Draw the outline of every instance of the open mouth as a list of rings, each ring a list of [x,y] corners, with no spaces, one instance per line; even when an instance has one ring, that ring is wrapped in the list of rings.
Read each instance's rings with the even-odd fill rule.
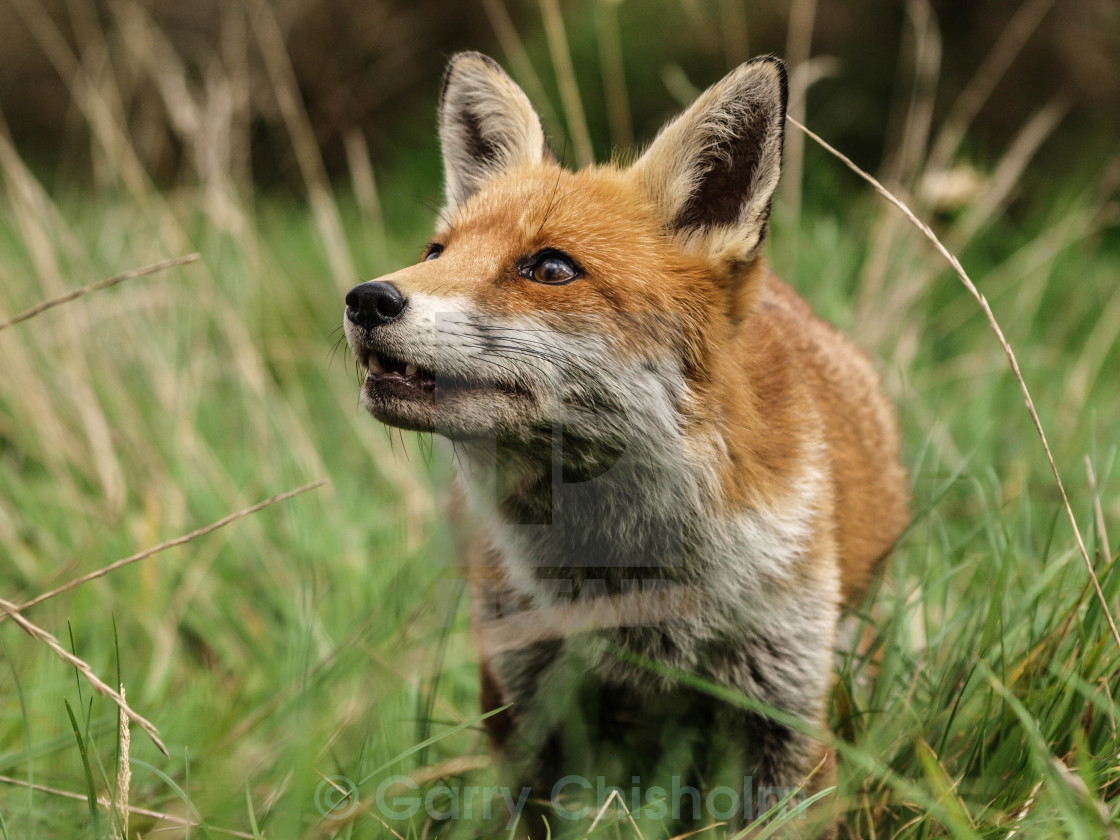
[[[371,352],[366,362],[368,378],[377,384],[390,387],[414,389],[420,392],[429,392],[435,389],[435,376],[432,372],[419,367],[413,363],[403,361],[381,353]]]
[[[442,393],[484,391],[524,396],[527,392],[521,386],[502,382],[469,379],[449,374],[437,374],[412,362],[408,362],[379,351],[370,350],[362,364],[367,370],[366,385],[379,391],[399,397],[423,397],[432,394],[438,386]]]
[[[520,384],[496,381],[487,377],[465,378],[456,373],[429,369],[407,359],[403,359],[368,344],[355,341],[353,347],[360,367],[366,374],[361,390],[363,403],[373,416],[391,426],[423,432],[435,432],[453,439],[464,439],[490,434],[497,424],[510,423],[531,411],[532,398],[528,390]]]

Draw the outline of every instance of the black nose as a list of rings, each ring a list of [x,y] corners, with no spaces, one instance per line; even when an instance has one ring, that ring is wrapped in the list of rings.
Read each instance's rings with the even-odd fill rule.
[[[345,300],[347,307],[346,314],[350,321],[360,326],[368,328],[378,327],[399,317],[407,307],[407,300],[393,284],[379,281],[370,281],[356,286],[347,293]]]

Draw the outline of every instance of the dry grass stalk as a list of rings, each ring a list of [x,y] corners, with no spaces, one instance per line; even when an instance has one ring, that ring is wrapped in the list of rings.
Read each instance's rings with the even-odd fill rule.
[[[125,272],[104,280],[98,281],[45,301],[26,310],[6,321],[0,323],[0,331],[36,316],[52,308],[69,302],[85,295],[111,287],[127,280],[149,275],[171,268],[192,263],[200,258],[199,254],[195,253],[184,256],[166,260],[150,265]]]
[[[804,71],[804,67],[811,57],[812,38],[817,6],[816,0],[793,0],[790,10],[790,17],[785,56],[789,72],[789,89],[788,112],[799,121],[805,121],[807,92],[809,77]],[[804,137],[797,132],[786,137],[783,165],[784,171],[781,193],[787,216],[792,223],[786,241],[786,246],[795,258],[799,251],[798,241],[803,173]]]
[[[58,328],[52,332],[64,337],[51,380],[63,386],[80,420],[80,433],[71,433],[52,407],[49,389],[43,389],[43,382],[27,375],[33,366],[35,334],[24,334],[30,340],[5,342],[8,383],[22,395],[19,402],[37,403],[34,413],[24,415],[37,426],[50,431],[50,437],[59,454],[50,458],[57,469],[68,470],[69,465],[88,457],[108,510],[120,512],[126,495],[126,482],[112,444],[112,428],[95,391],[92,359],[75,341],[88,319],[90,307],[68,307],[60,311]],[[57,208],[18,156],[4,120],[0,115],[0,170],[7,185],[13,211],[32,266],[46,297],[62,296],[72,292],[56,241],[71,254],[81,253],[81,248],[65,224]],[[162,243],[161,251],[180,252],[184,247]],[[61,482],[60,492],[67,494],[66,482]],[[18,401],[12,410],[19,411]]]
[[[1019,132],[1002,157],[977,200],[964,216],[945,236],[945,247],[954,254],[966,247],[1006,205],[1020,181],[1020,177],[1042,144],[1058,125],[1069,107],[1063,100],[1055,99],[1038,110]],[[938,271],[936,264],[915,271],[909,283],[885,287],[877,296],[876,304],[880,312],[887,313],[883,321],[893,324],[901,321]],[[892,215],[888,222],[893,225],[896,233],[904,224],[900,216]],[[906,364],[906,353],[896,353],[896,361]],[[935,173],[927,166],[926,175]],[[913,333],[908,330],[903,335]]]
[[[137,713],[128,705],[123,696],[97,677],[90,666],[80,658],[67,651],[53,635],[34,624],[20,614],[20,607],[0,597],[0,611],[4,612],[33,638],[44,643],[65,662],[78,670],[98,693],[112,700],[129,718],[140,726],[151,738],[157,747],[166,757],[169,753],[159,736],[157,728],[149,721]]]
[[[896,207],[919,229],[950,264],[968,291],[979,304],[1004,351],[1023,396],[1032,421],[1039,436],[1058,489],[1079,550],[1114,640],[1120,649],[1120,635],[1090,558],[1050,448],[1046,435],[1015,355],[984,296],[980,292],[954,255],[943,245],[934,232],[911,211],[908,206],[890,192],[872,176],[801,123],[787,117],[790,122],[842,162],[852,171],[869,183],[879,194]]]
[[[186,154],[204,187],[203,197],[208,216],[241,241],[250,237],[249,223],[237,197],[237,180],[232,177],[234,158],[247,155],[243,148],[245,132],[238,121],[246,109],[239,101],[237,84],[226,71],[215,72],[216,64],[210,64],[202,85],[192,82],[189,69],[164,32],[138,2],[114,3],[111,9],[126,52],[119,53],[121,63],[131,67],[138,77],[148,76],[156,87],[167,114],[168,126],[182,143]]]
[[[674,836],[669,840],[687,840],[687,838],[695,837],[707,832],[724,826],[726,823],[714,823],[714,824],[692,831]]]
[[[187,543],[265,508],[327,484],[327,480],[321,479],[296,489],[275,496],[231,514],[209,525],[112,563],[95,571],[70,581],[17,606],[8,602],[3,602],[10,611],[20,612],[65,592],[69,591],[121,568],[152,556],[174,547]],[[0,623],[5,618],[0,614]]]
[[[888,183],[904,184],[909,190],[915,182],[925,155],[934,113],[936,90],[941,65],[942,43],[935,12],[928,0],[909,0],[906,4],[907,17],[913,30],[913,81],[899,142],[886,169]]]
[[[927,167],[930,171],[938,171],[946,167],[958,148],[974,118],[1047,13],[1054,4],[1054,0],[1026,0],[1004,27],[997,42],[987,54],[982,64],[954,104],[932,146]]]
[[[502,0],[482,0],[484,9],[504,54],[512,69],[513,74],[526,90],[531,100],[541,113],[546,125],[558,127],[559,121],[545,89],[536,71],[522,39],[507,9]]]
[[[601,68],[601,74],[612,142],[616,149],[631,149],[634,145],[634,138],[629,96],[627,92],[625,70],[618,16],[619,1],[615,0],[597,0],[596,32]]]
[[[272,6],[262,0],[253,0],[249,5],[252,17],[252,28],[256,36],[269,78],[304,181],[307,188],[315,220],[321,236],[328,261],[340,289],[350,288],[357,276],[314,130],[300,96],[298,81]]]
[[[1109,564],[1113,558],[1106,529],[1106,525],[1094,469],[1089,456],[1085,454],[1084,459],[1090,491],[1093,497],[1095,521],[1097,532],[1097,539],[1099,547],[1099,554],[1103,555],[1104,563]]]
[[[569,48],[562,15],[557,0],[539,0],[541,12],[568,128],[578,166],[582,167],[594,164],[594,154]]]
[[[899,80],[906,76],[906,67],[911,67],[912,77],[906,98],[900,97],[892,106],[890,136],[899,138],[889,152],[883,168],[883,180],[905,197],[918,181],[932,121],[942,48],[935,14],[928,0],[909,0],[906,4],[907,19],[912,31],[912,39],[907,39],[908,46],[900,51]],[[898,318],[872,319],[864,316],[872,312],[881,314],[897,252],[899,237],[905,226],[900,218],[892,214],[883,214],[875,225],[859,288],[858,311],[861,322],[874,325],[864,338],[870,345],[877,345],[887,338],[885,324],[894,324]]]
[[[98,796],[98,804],[110,814],[116,831],[113,840],[127,840],[129,812],[128,803],[131,783],[130,742],[131,735],[128,716],[118,712],[118,765],[115,798],[111,799],[108,795]],[[126,698],[125,685],[121,683],[119,688],[122,698]]]
[[[26,788],[42,793],[83,803],[87,803],[89,799],[85,795],[3,775],[0,775],[0,783]],[[140,807],[130,805],[127,809],[130,814],[149,818],[177,826],[188,827],[201,826],[200,822],[183,818],[178,816]],[[252,834],[210,826],[206,826],[209,831],[235,837],[255,840]],[[152,834],[161,829],[157,828],[148,833]]]
[[[948,248],[955,252],[967,245],[975,236],[1005,205],[1027,166],[1043,143],[1059,125],[1069,109],[1069,102],[1062,97],[1051,100],[1034,114],[1016,135],[991,176],[986,189],[976,204],[946,238]]]
[[[116,805],[122,840],[127,840],[128,832],[129,808],[129,795],[131,784],[131,772],[130,749],[131,739],[129,719],[125,714],[119,714],[119,722],[117,796]],[[119,685],[122,698],[126,698],[124,683]]]
[[[372,229],[375,256],[380,263],[387,260],[386,244],[387,238],[383,209],[371,162],[368,145],[362,132],[356,129],[350,129],[345,132],[343,139],[350,177],[355,197],[366,224]]]
[[[443,761],[438,764],[422,768],[410,774],[410,777],[415,784],[420,786],[428,784],[434,781],[460,776],[486,768],[491,765],[491,757],[487,754],[469,754],[454,757]]]
[[[587,832],[589,836],[595,829],[607,811],[612,802],[616,800],[622,808],[629,822],[632,826],[640,839],[644,840],[644,836],[635,822],[631,812],[621,795],[619,788],[613,788],[610,794],[599,810]]]
[[[75,53],[44,4],[30,0],[13,0],[12,6],[40,46],[58,75],[69,87],[76,105],[87,121],[105,156],[107,168],[116,173],[132,194],[138,197],[151,193],[151,182],[123,127],[124,123],[119,107],[119,98],[106,95]]]

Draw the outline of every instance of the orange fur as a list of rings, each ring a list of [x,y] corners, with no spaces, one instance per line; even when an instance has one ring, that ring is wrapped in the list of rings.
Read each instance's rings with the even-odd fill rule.
[[[660,233],[658,213],[626,171],[604,166],[572,173],[544,164],[515,170],[493,180],[434,237],[446,249],[441,259],[414,266],[392,277],[405,288],[433,295],[465,295],[485,313],[533,315],[547,322],[553,316],[656,313],[677,318],[698,398],[684,422],[698,427],[715,423],[728,447],[723,478],[727,506],[762,505],[781,499],[799,466],[799,449],[821,429],[828,452],[834,493],[833,519],[846,601],[852,603],[864,594],[876,567],[908,520],[905,474],[898,463],[898,433],[891,408],[880,393],[879,378],[866,354],[812,312],[806,303],[768,271],[761,256],[752,265],[736,267],[736,281]],[[585,256],[586,283],[557,287],[523,283],[507,269],[519,255],[547,246]],[[622,358],[641,359],[651,348],[620,332],[615,336]]]
[[[443,94],[441,134],[448,171],[448,208],[424,261],[353,290],[347,300],[347,335],[360,361],[371,369],[362,395],[371,411],[386,423],[439,432],[460,444],[467,461],[455,505],[478,645],[484,710],[513,705],[487,722],[495,750],[508,760],[525,743],[538,758],[518,758],[526,779],[545,785],[550,771],[538,762],[561,725],[545,699],[579,715],[577,699],[548,687],[551,670],[570,660],[577,675],[655,710],[696,702],[695,694],[596,650],[598,639],[676,668],[688,668],[823,727],[839,608],[862,598],[907,521],[907,494],[895,418],[869,358],[770,273],[760,252],[779,166],[785,99],[784,69],[774,58],[751,61],[708,90],[631,167],[609,165],[567,172],[547,153],[538,119],[517,86],[487,58],[468,53],[453,60]],[[754,715],[720,706],[712,714],[713,739],[721,719],[745,766],[772,784],[798,784],[820,764],[809,789],[821,789],[832,779],[833,758],[819,742]],[[560,255],[563,283],[545,282],[534,273],[548,254]],[[627,575],[669,585],[665,591],[629,592]],[[568,599],[552,596],[546,587],[564,581],[573,588]],[[622,713],[611,726],[631,727],[635,718]]]

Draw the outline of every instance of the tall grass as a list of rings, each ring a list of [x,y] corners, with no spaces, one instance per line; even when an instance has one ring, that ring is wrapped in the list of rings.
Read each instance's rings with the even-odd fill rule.
[[[249,2],[241,19],[242,49],[262,55],[269,87],[251,87],[242,65],[216,58],[201,80],[180,60],[139,5],[121,4],[75,53],[37,3],[15,0],[19,12],[70,88],[98,179],[90,190],[47,189],[21,159],[0,122],[0,321],[83,285],[193,251],[200,260],[87,295],[0,331],[0,597],[15,604],[278,493],[324,477],[332,483],[90,582],[25,611],[157,726],[171,756],[136,731],[124,755],[116,707],[9,619],[0,625],[0,838],[119,836],[113,801],[130,805],[129,837],[424,837],[477,828],[388,815],[374,799],[387,777],[407,774],[428,794],[448,780],[479,786],[493,780],[478,723],[476,676],[442,503],[451,464],[428,439],[384,431],[359,410],[347,353],[337,347],[341,290],[413,258],[432,221],[420,200],[439,193],[419,162],[394,177],[371,168],[362,137],[347,140],[350,177],[333,183],[326,177],[269,4]],[[771,262],[821,310],[877,354],[904,421],[916,516],[863,620],[873,644],[869,657],[842,656],[832,715],[840,756],[842,829],[849,837],[1118,837],[1120,660],[1016,384],[979,310],[917,231],[817,147],[793,145],[788,162],[794,173],[775,216]],[[999,159],[972,170],[961,150],[970,122],[1045,12],[1045,2],[1027,2],[972,84],[939,125],[931,103],[939,73],[936,22],[923,2],[909,3],[912,46],[899,71],[898,134],[882,178],[937,230],[977,281],[1021,361],[1107,603],[1120,613],[1116,486],[1120,243],[1115,237],[1118,166],[1109,160],[1026,206],[1013,223],[1004,214],[1065,106],[1046,102]],[[485,2],[511,66],[539,98],[552,88],[525,74],[546,69],[561,97],[537,103],[569,125],[576,157],[592,154],[584,113],[626,92],[625,47],[606,1],[575,12],[608,21],[596,43],[602,76],[577,71],[566,38],[582,24],[541,0],[545,37],[523,39],[500,0]],[[255,193],[246,176],[249,96],[271,96],[305,187],[300,198]],[[157,97],[185,151],[187,171],[173,190],[155,187],[128,123],[141,89]],[[570,827],[578,837],[666,836],[664,828],[611,807]],[[802,3],[790,41],[801,97],[830,65],[809,52],[814,4]],[[743,28],[734,4],[681,3],[680,14]],[[681,94],[706,83],[666,61],[666,77]],[[712,79],[737,44],[717,37]],[[632,125],[619,117],[612,136],[625,139]],[[950,196],[952,176],[967,186]]]

